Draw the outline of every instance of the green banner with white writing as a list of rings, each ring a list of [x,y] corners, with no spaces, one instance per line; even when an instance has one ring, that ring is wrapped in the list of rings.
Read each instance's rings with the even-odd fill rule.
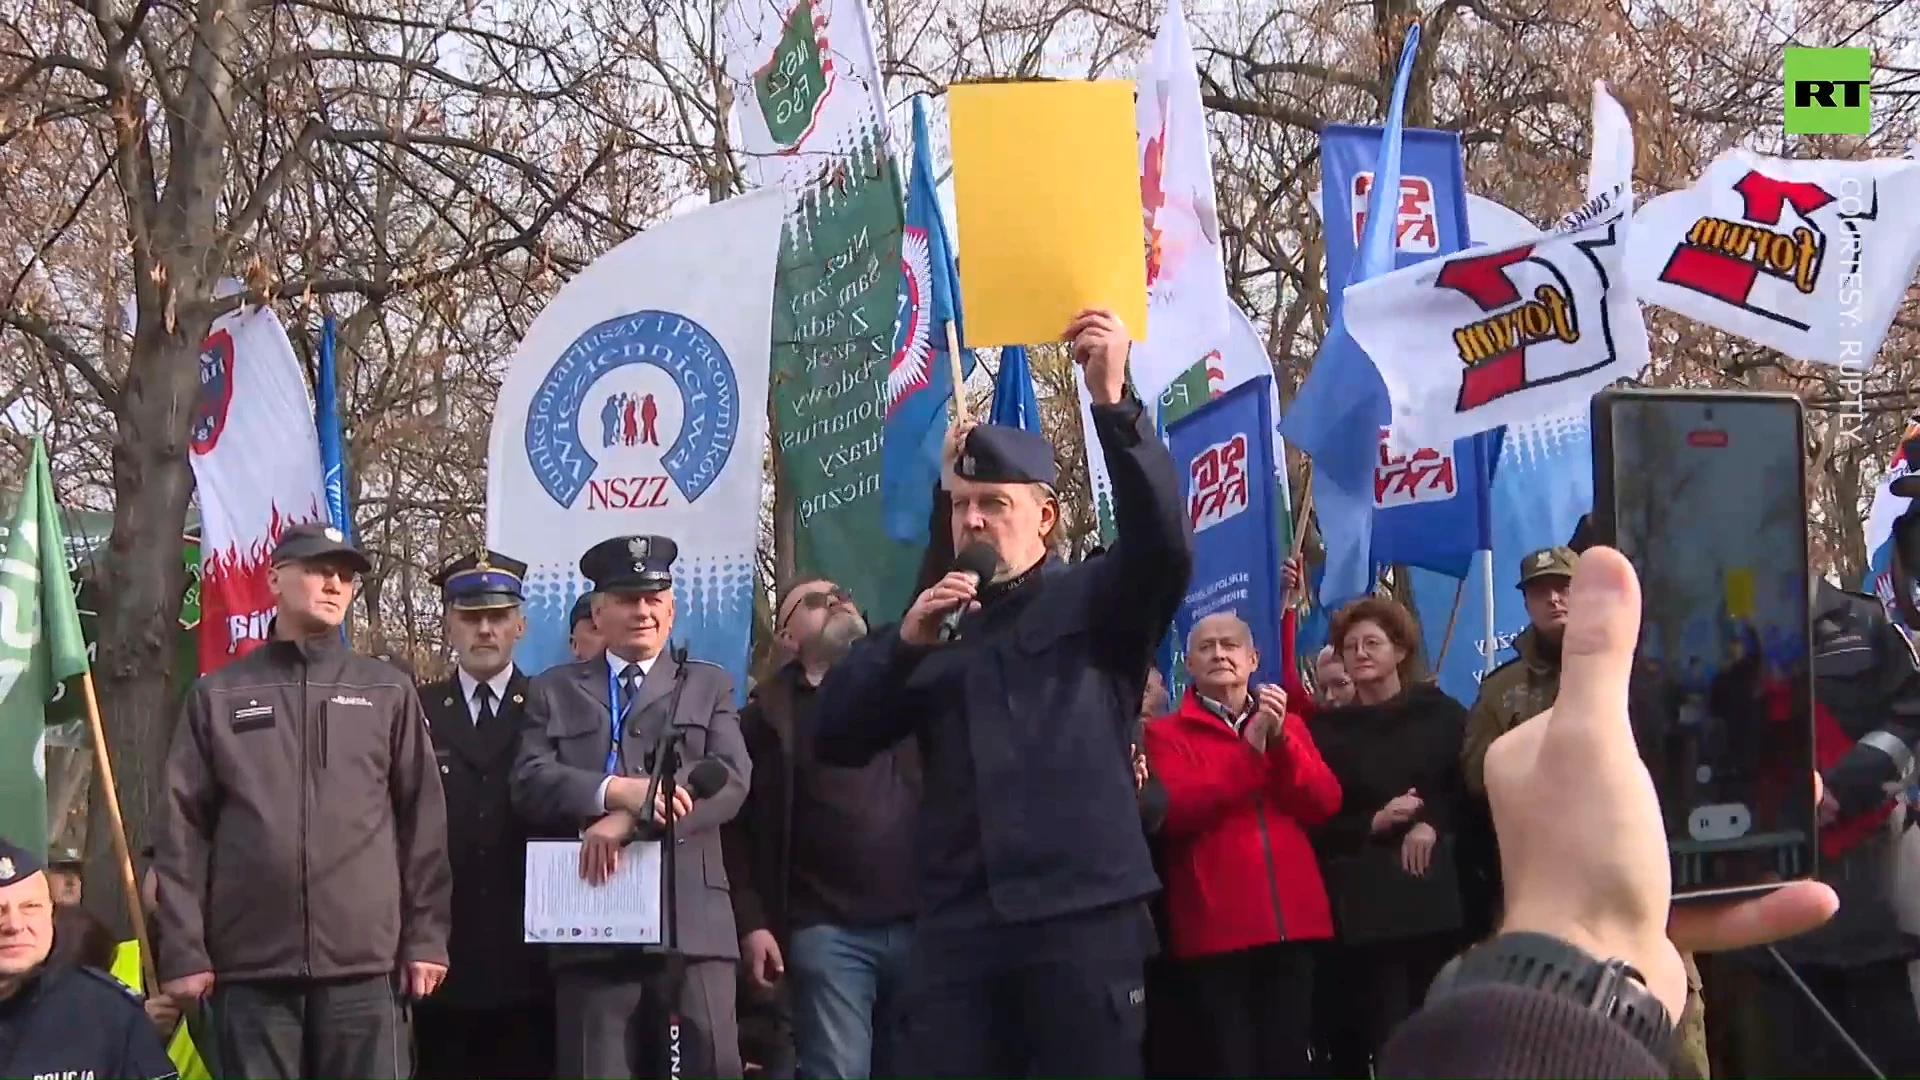
[[[922,550],[890,540],[881,526],[879,469],[901,275],[902,204],[899,177],[887,144],[885,107],[866,7],[860,0],[800,0],[794,3],[728,5],[721,27],[740,121],[742,155],[756,184],[785,189],[790,203],[776,280],[772,359],[772,427],[785,489],[791,495],[797,571],[828,577],[850,590],[876,620],[891,620],[904,609]]]

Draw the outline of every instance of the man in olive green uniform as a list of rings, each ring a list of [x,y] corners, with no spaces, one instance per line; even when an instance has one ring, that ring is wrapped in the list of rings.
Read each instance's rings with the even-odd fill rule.
[[[1552,705],[1558,693],[1561,667],[1561,642],[1567,619],[1569,588],[1578,555],[1568,547],[1558,546],[1530,553],[1521,560],[1519,580],[1530,624],[1512,643],[1518,657],[1487,673],[1468,717],[1462,751],[1463,772],[1472,797],[1484,804],[1484,763],[1487,750],[1496,739]],[[1689,996],[1679,1026],[1673,1072],[1675,1078],[1708,1078],[1709,1072],[1699,973],[1691,957],[1687,957]],[[1497,847],[1481,860],[1489,891],[1498,899]]]

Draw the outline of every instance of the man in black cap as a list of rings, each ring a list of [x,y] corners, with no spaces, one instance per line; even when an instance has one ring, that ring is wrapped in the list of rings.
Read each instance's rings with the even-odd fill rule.
[[[598,657],[605,652],[605,642],[594,624],[592,609],[592,593],[578,597],[571,610],[569,623],[570,629],[569,648],[576,661],[582,661]]]
[[[217,1058],[230,1077],[338,1076],[399,1078],[411,1075],[406,1003],[431,995],[444,976],[451,887],[442,788],[424,716],[412,684],[393,665],[352,652],[339,631],[367,561],[335,528],[317,523],[288,528],[272,553],[268,581],[277,609],[266,644],[201,679],[190,689],[168,755],[155,841],[158,890],[157,968],[165,991],[185,1007],[210,999]]]
[[[178,1075],[138,999],[108,973],[76,965],[47,963],[54,944],[54,905],[43,865],[34,853],[0,838],[0,1077],[140,1078],[170,1080]]]
[[[1188,585],[1193,543],[1174,463],[1141,405],[1125,388],[1128,334],[1110,311],[1082,312],[1066,332],[1092,398],[1094,423],[1112,481],[1118,539],[1098,557],[1067,565],[1048,551],[1059,513],[1053,451],[1041,436],[1006,427],[976,426],[951,438],[947,474],[952,542],[965,563],[970,545],[988,543],[998,557],[987,581],[956,570],[918,595],[900,623],[869,634],[828,674],[818,690],[816,753],[827,764],[856,767],[909,736],[918,736],[924,762],[924,795],[920,810],[921,917],[917,935],[904,1076],[1140,1076],[1144,1009],[1143,966],[1155,939],[1145,900],[1159,889],[1140,822],[1130,750],[1148,666]]]
[[[514,663],[513,650],[527,628],[521,606],[525,564],[490,550],[462,556],[442,568],[432,580],[444,593],[446,635],[458,663],[453,677],[421,687],[420,696],[430,726],[445,795],[454,888],[449,945],[451,964],[446,985],[417,1010],[418,1077],[424,1080],[543,1077],[552,1076],[554,1024],[550,979],[541,947],[524,942],[526,829],[511,807],[510,779],[517,751],[528,680]]]
[[[83,900],[84,858],[77,848],[67,846],[49,850],[46,869],[55,905],[78,906]]]
[[[603,653],[540,673],[529,684],[519,753],[512,782],[514,805],[541,835],[581,837],[581,877],[603,886],[624,858],[659,858],[659,825],[674,814],[677,952],[688,961],[679,987],[669,986],[671,966],[656,949],[633,946],[555,945],[551,951],[556,987],[558,1077],[600,1078],[664,1075],[664,1024],[654,1022],[669,1007],[682,1018],[680,1045],[672,1048],[683,1076],[738,1077],[741,1067],[734,1009],[738,950],[719,829],[740,810],[752,768],[740,729],[731,679],[723,669],[668,648],[675,615],[672,570],[678,547],[664,536],[624,536],[598,543],[581,558],[581,572],[593,585],[591,619],[607,644]],[[705,775],[719,767],[725,782],[697,803],[688,785],[697,768]],[[665,756],[678,758],[672,798],[649,778]]]

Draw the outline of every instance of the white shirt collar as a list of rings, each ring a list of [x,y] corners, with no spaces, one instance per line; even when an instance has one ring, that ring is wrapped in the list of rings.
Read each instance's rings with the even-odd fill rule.
[[[457,676],[470,717],[478,718],[480,710],[476,695],[480,682],[463,668],[459,668]],[[486,682],[492,692],[492,698],[497,712],[506,699],[507,690],[515,668],[510,664]]]
[[[603,654],[609,669],[613,676],[617,679],[629,662],[615,655],[609,650]],[[650,673],[651,669],[661,656],[657,653],[654,657],[642,660],[633,661],[639,666],[643,680]]]

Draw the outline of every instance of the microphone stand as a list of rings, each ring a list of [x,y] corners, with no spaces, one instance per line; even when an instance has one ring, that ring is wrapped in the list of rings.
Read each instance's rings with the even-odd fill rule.
[[[677,667],[665,722],[651,754],[650,790],[659,792],[667,812],[664,821],[654,820],[661,833],[661,938],[659,952],[661,967],[658,984],[660,1023],[648,1025],[664,1039],[654,1053],[665,1067],[656,1074],[672,1080],[681,1080],[685,1076],[684,1019],[681,1008],[686,972],[686,959],[678,944],[677,818],[672,809],[681,757],[680,748],[684,733],[676,722],[677,708],[686,679],[687,651],[681,647],[670,654]]]

